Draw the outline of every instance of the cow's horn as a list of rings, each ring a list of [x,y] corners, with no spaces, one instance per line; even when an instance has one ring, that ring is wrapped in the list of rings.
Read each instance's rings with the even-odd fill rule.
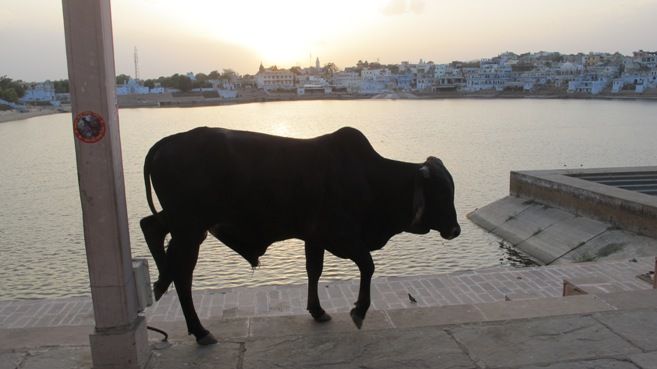
[[[419,169],[422,174],[424,178],[430,178],[430,172],[429,168],[425,165],[424,165],[419,168],[421,169]]]

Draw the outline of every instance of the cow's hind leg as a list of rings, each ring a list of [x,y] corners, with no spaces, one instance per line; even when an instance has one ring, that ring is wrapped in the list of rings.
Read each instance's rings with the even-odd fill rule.
[[[321,276],[323,268],[324,249],[320,246],[306,242],[305,244],[306,262],[306,268],[308,276],[308,300],[307,309],[315,320],[318,322],[325,322],[331,320],[331,316],[325,312],[321,306],[318,295],[318,281]]]
[[[206,236],[206,232],[201,232],[197,233],[172,233],[172,238],[167,251],[167,260],[185,319],[188,329],[188,333],[194,335],[198,344],[203,345],[208,345],[217,343],[215,337],[207,330],[202,325],[194,307],[192,296],[192,286],[193,272],[197,262],[200,245]]]
[[[373,261],[369,252],[363,252],[352,258],[360,270],[360,285],[358,299],[350,313],[352,320],[359,330],[362,326],[363,322],[370,305],[370,289],[371,279],[375,269]]]
[[[164,240],[169,231],[166,226],[161,220],[163,213],[161,213],[157,216],[153,215],[141,219],[140,224],[146,242],[158,270],[158,279],[154,282],[153,287],[154,296],[157,302],[167,290],[172,281],[171,277],[168,272],[166,256],[164,246]]]

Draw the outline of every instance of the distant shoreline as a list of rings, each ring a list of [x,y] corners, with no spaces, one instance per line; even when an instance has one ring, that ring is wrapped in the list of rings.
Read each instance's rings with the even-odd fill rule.
[[[36,108],[25,112],[21,112],[14,110],[4,111],[0,111],[0,123],[10,122],[23,120],[35,117],[55,114],[67,112],[58,109],[52,108]]]
[[[119,108],[139,108],[150,107],[154,108],[219,106],[258,103],[289,101],[318,101],[322,100],[331,101],[360,100],[430,100],[453,99],[544,99],[581,100],[608,100],[631,101],[657,101],[657,91],[653,93],[639,96],[631,95],[592,95],[560,93],[528,94],[516,92],[504,92],[492,93],[488,92],[472,93],[434,93],[430,94],[390,93],[385,93],[377,95],[359,95],[343,94],[300,96],[293,94],[273,94],[257,96],[243,97],[228,100],[218,99],[169,98],[157,99],[145,99],[139,95],[123,96],[119,99]]]
[[[555,93],[537,94],[529,94],[513,92],[506,92],[488,93],[442,93],[406,95],[395,96],[395,93],[379,94],[387,96],[378,98],[371,95],[327,95],[299,96],[295,94],[275,94],[253,97],[240,97],[228,100],[218,99],[177,98],[171,97],[160,99],[161,95],[152,96],[144,95],[120,96],[119,101],[119,109],[144,108],[193,107],[236,105],[241,104],[292,101],[311,101],[328,100],[333,101],[356,100],[430,100],[453,99],[527,99],[580,100],[608,100],[631,101],[657,101],[657,93],[637,96],[631,95],[590,95]],[[18,121],[40,116],[69,112],[71,106],[67,106],[62,109],[38,107],[26,112],[21,112],[14,110],[0,111],[0,123]]]

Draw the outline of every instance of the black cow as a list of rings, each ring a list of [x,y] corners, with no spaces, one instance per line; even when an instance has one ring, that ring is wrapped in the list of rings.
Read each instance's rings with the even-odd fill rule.
[[[308,281],[308,310],[315,320],[322,322],[332,319],[320,306],[317,289],[323,266],[324,249],[339,257],[352,260],[360,270],[360,288],[357,302],[351,312],[352,321],[360,328],[370,304],[370,282],[375,268],[369,252],[382,248],[392,236],[404,232],[424,234],[437,229],[444,239],[453,239],[460,234],[454,203],[454,185],[451,175],[438,158],[430,157],[421,165],[385,159],[376,152],[362,133],[354,128],[343,128],[333,133],[310,139],[295,139],[250,132],[204,127],[163,138],[151,148],[145,159],[144,176],[148,203],[153,215],[143,218],[140,224],[159,272],[158,280],[153,284],[156,300],[174,283],[190,334],[202,345],[216,343],[215,337],[202,326],[194,308],[191,291],[193,270],[196,264],[200,245],[209,232],[256,267],[259,259],[273,242],[294,238],[304,240]],[[157,213],[152,201],[151,181],[163,210]],[[171,240],[165,253],[164,242],[167,233],[171,233]]]

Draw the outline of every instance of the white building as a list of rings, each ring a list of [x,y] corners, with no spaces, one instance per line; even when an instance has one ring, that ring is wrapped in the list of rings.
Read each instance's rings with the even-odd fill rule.
[[[24,95],[20,100],[20,101],[24,103],[45,102],[52,102],[56,101],[56,95],[54,85],[51,81],[44,81],[46,82],[38,83],[34,84],[27,88]]]
[[[332,82],[335,87],[341,89],[346,89],[347,92],[357,92],[360,87],[361,78],[359,73],[354,71],[342,71],[333,74],[332,78]]]
[[[361,71],[361,79],[359,82],[359,92],[362,94],[378,94],[384,92],[394,84],[394,77],[389,69],[385,68],[370,69],[366,68]]]
[[[207,81],[212,85],[211,89],[214,90],[235,90],[235,86],[234,82],[230,80],[221,79],[212,79]]]
[[[305,84],[307,85],[299,86],[297,88],[297,95],[304,96],[302,95],[315,94],[320,94],[329,95],[332,93],[332,89],[330,86],[326,85],[322,86],[323,85],[315,85]]]
[[[433,69],[435,64],[432,62],[426,62],[421,59],[417,64],[412,64],[406,61],[401,62],[399,66],[400,72],[409,72],[415,74],[421,73],[425,74],[431,72]]]
[[[434,68],[434,78],[438,79],[443,77],[447,75],[449,68],[450,67],[446,64],[436,64]]]
[[[567,75],[574,76],[578,75],[582,73],[584,69],[584,65],[570,62],[564,62],[559,65],[559,73],[562,75]]]
[[[529,71],[521,73],[517,80],[522,86],[523,90],[530,91],[537,87],[545,86],[550,84],[556,79],[556,75],[555,70],[547,67],[538,67]]]
[[[633,53],[633,58],[636,62],[649,68],[657,68],[657,52],[649,52],[641,50]]]
[[[512,81],[512,69],[510,66],[506,66],[495,64],[482,64],[478,71],[470,74],[466,76],[466,85],[465,90],[467,91],[474,92],[484,90],[495,89],[498,91],[502,91],[508,83]]]
[[[604,77],[598,76],[594,74],[587,74],[579,77],[573,80],[568,83],[568,93],[584,93],[591,94],[595,95],[600,93],[610,84],[610,80]]]
[[[121,96],[122,95],[143,94],[147,94],[150,92],[148,87],[141,85],[139,81],[131,78],[123,84],[116,87],[116,94]]]
[[[277,69],[267,68],[267,69],[260,71],[255,75],[255,79],[257,87],[264,90],[287,89],[294,89],[295,85],[295,74],[288,70],[284,69]]]
[[[381,78],[382,77],[387,77],[391,76],[391,73],[389,69],[385,68],[374,69],[364,68],[361,72],[361,78],[364,80],[377,80]]]
[[[386,84],[384,80],[363,79],[360,83],[359,89],[359,93],[364,94],[378,94],[382,93],[386,91]]]
[[[297,81],[297,86],[301,86],[302,87],[306,85],[319,86],[327,86],[329,85],[328,81],[327,81],[322,77],[314,75],[299,75],[301,76],[297,76],[296,83]]]
[[[466,84],[466,80],[462,76],[454,75],[445,75],[439,78],[435,78],[434,83],[434,91],[455,91],[464,88]]]
[[[620,77],[613,80],[612,85],[612,93],[618,93],[624,90],[629,90],[638,93],[644,93],[647,89],[657,87],[657,71],[644,73],[625,73]]]
[[[435,79],[433,75],[428,73],[426,74],[419,74],[416,76],[415,85],[415,89],[418,91],[431,90],[434,84]]]

